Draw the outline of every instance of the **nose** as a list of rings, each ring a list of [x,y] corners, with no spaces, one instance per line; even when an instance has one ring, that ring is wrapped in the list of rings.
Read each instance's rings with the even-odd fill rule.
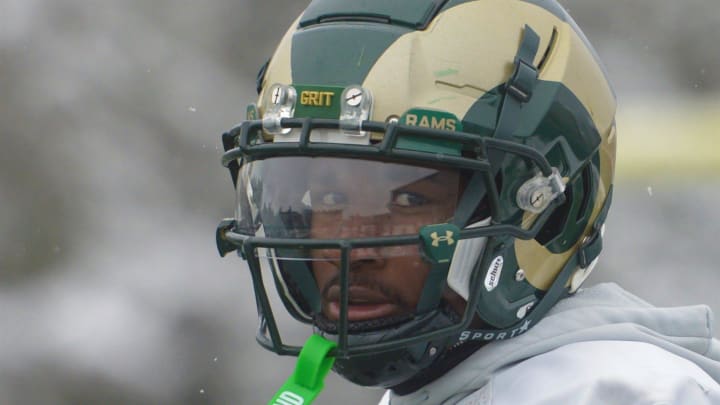
[[[355,270],[363,267],[380,268],[384,267],[386,260],[379,248],[371,247],[373,248],[355,248],[351,250],[350,257],[350,269]]]
[[[378,236],[383,236],[382,226],[385,226],[384,222],[380,216],[352,216],[343,220],[339,225],[339,230],[338,235],[340,239],[349,239],[366,238]],[[382,253],[382,247],[358,247],[350,249],[350,270],[356,270],[362,268],[381,268],[385,265],[386,260]],[[339,268],[341,264],[341,251],[338,249],[329,249],[323,251],[322,256],[332,262]]]
[[[385,216],[371,216],[353,215],[342,219],[339,225],[339,237],[343,239],[372,237],[385,235],[384,227],[387,223]]]
[[[383,269],[386,263],[386,259],[381,252],[381,248],[371,247],[365,247],[363,248],[351,248],[349,257],[350,265],[350,271],[355,271],[363,269]],[[334,265],[337,269],[341,269],[342,259],[341,249],[323,249],[318,253],[322,259]]]

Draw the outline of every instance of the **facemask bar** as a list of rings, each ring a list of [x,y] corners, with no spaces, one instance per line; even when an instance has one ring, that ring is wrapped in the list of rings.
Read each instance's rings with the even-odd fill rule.
[[[397,246],[419,244],[418,238],[413,236],[343,240],[303,240],[303,247],[310,249],[337,249],[341,251],[340,274],[341,299],[340,304],[340,318],[338,324],[338,346],[333,355],[343,358],[360,354],[378,353],[393,350],[401,346],[424,342],[437,338],[453,335],[460,335],[460,340],[491,340],[488,336],[512,337],[523,333],[533,323],[540,319],[555,302],[551,297],[558,297],[567,293],[565,285],[576,267],[569,264],[559,275],[556,281],[536,307],[522,322],[505,329],[467,330],[469,324],[473,317],[478,298],[477,294],[471,294],[461,321],[454,326],[396,341],[354,346],[348,346],[348,321],[347,317],[348,299],[348,284],[350,268],[350,253],[353,248],[366,248],[384,246]],[[252,277],[260,319],[257,340],[263,347],[282,355],[298,355],[302,347],[284,344],[276,323],[263,278],[258,257],[256,253],[258,248],[290,248],[297,247],[298,239],[276,239],[252,237],[227,230],[224,236],[226,240],[240,247],[241,254],[248,262]],[[489,227],[461,231],[460,239],[466,239],[470,232],[483,236],[497,236],[505,233],[497,225],[494,230]],[[539,230],[540,226],[536,222],[530,232]],[[478,278],[474,283],[483,282]],[[476,289],[474,284],[470,290]]]
[[[222,136],[225,152],[222,157],[222,164],[230,169],[235,185],[237,181],[238,160],[247,159],[253,160],[281,156],[329,156],[372,159],[381,159],[391,157],[395,160],[408,162],[419,165],[451,166],[460,169],[490,172],[491,168],[487,157],[492,150],[513,154],[532,161],[544,176],[548,177],[552,176],[552,168],[543,155],[533,148],[510,141],[491,138],[469,133],[434,129],[371,121],[363,121],[360,130],[384,134],[382,142],[372,145],[355,145],[328,143],[310,143],[310,133],[316,129],[342,129],[338,119],[284,118],[280,120],[282,128],[301,129],[299,142],[265,143],[260,139],[262,132],[262,120],[245,121]],[[405,137],[415,137],[448,141],[463,145],[476,156],[472,157],[455,156],[448,154],[430,153],[398,148],[398,140]]]
[[[311,131],[315,129],[341,129],[339,120],[306,118],[302,119],[287,118],[280,120],[283,128],[301,129],[299,141],[283,143],[262,142],[262,120],[246,121],[222,136],[226,151],[221,161],[230,171],[235,185],[240,165],[245,160],[263,159],[281,156],[327,156],[383,160],[389,158],[394,161],[420,165],[446,166],[474,171],[482,176],[486,185],[487,198],[493,217],[500,211],[500,198],[494,179],[494,170],[487,158],[492,150],[516,155],[533,163],[543,176],[552,177],[553,169],[543,155],[533,148],[510,141],[484,137],[480,135],[369,121],[362,122],[362,130],[385,134],[381,142],[369,145],[354,145],[310,142]],[[461,322],[453,326],[396,341],[348,346],[348,278],[350,263],[350,251],[355,248],[420,244],[418,235],[336,240],[308,240],[269,238],[261,238],[236,232],[234,221],[228,220],[219,225],[217,235],[218,248],[222,256],[237,249],[247,261],[251,270],[260,320],[260,328],[257,339],[262,346],[281,355],[297,355],[302,348],[285,344],[282,340],[266,292],[256,252],[257,248],[293,248],[324,249],[338,249],[341,253],[341,302],[337,348],[334,355],[340,357],[381,352],[450,335],[459,335],[461,340],[474,339],[478,334],[486,341],[488,336],[513,336],[526,331],[530,324],[540,319],[556,300],[543,298],[523,321],[503,330],[466,330],[474,315],[478,299],[476,294],[470,294]],[[507,235],[520,239],[533,239],[556,208],[564,203],[564,194],[559,192],[528,230],[512,224],[494,223],[488,226],[461,230],[459,240],[466,239]],[[465,156],[423,152],[396,147],[399,140],[406,136],[454,142],[463,146]],[[548,298],[566,293],[565,284],[574,270],[568,263],[546,294]],[[483,281],[473,280],[474,285]],[[478,287],[473,285],[471,291]]]
[[[533,309],[523,320],[505,329],[467,329],[478,301],[478,294],[471,294],[461,321],[454,326],[396,341],[358,346],[348,347],[347,316],[347,291],[351,248],[418,244],[418,238],[411,236],[347,240],[307,240],[303,242],[305,248],[337,248],[341,250],[341,315],[338,338],[339,346],[332,354],[337,357],[347,357],[359,354],[378,353],[417,343],[426,342],[439,337],[458,335],[460,341],[482,341],[501,340],[522,334],[543,317],[556,301],[569,293],[567,286],[571,277],[584,263],[582,254],[573,255],[557,277],[550,288]],[[235,248],[226,249],[225,253],[237,249],[248,262],[251,271],[260,321],[257,340],[262,347],[282,355],[290,355],[297,356],[302,348],[285,344],[280,335],[269,301],[260,269],[259,260],[255,253],[258,248],[278,248],[297,247],[297,239],[274,239],[253,237],[233,232],[234,220],[225,220],[218,229],[218,242]],[[511,227],[499,225],[462,230],[459,240],[477,237],[490,237],[505,234]],[[519,233],[511,232],[518,237],[531,237],[536,234],[555,208],[551,206],[549,210],[542,214],[529,231]],[[603,223],[611,201],[610,197],[606,200],[598,220],[599,225]],[[580,252],[594,250],[597,242],[590,241],[581,248]],[[471,292],[476,290],[482,282],[481,278],[476,278],[470,287]]]
[[[262,120],[245,121],[222,136],[225,152],[222,157],[222,164],[230,170],[234,185],[236,185],[240,166],[243,160],[252,160],[283,156],[327,156],[372,159],[386,159],[418,165],[444,166],[475,171],[483,177],[492,218],[497,218],[500,211],[500,197],[494,179],[494,170],[487,158],[491,151],[503,152],[521,157],[533,163],[545,178],[557,178],[557,173],[542,154],[533,148],[510,141],[490,138],[474,134],[370,121],[363,121],[362,130],[385,134],[380,144],[356,145],[310,142],[311,131],[315,129],[340,129],[340,121],[335,119],[281,119],[282,128],[302,129],[299,142],[265,143],[257,137],[262,137]],[[493,224],[489,226],[463,231],[466,238],[486,236],[490,233],[500,232],[521,239],[532,239],[555,208],[563,204],[566,198],[562,192],[556,192],[552,200],[530,230],[524,230],[517,226],[505,224]],[[397,147],[398,140],[404,137],[416,137],[460,143],[475,155],[469,157],[446,154],[421,152]],[[223,255],[231,250],[220,249]],[[562,186],[556,182],[551,183],[556,186]],[[231,246],[222,244],[227,248]]]

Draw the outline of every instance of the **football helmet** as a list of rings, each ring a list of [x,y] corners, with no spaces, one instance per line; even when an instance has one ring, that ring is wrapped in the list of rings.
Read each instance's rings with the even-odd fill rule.
[[[236,250],[247,262],[252,276],[259,316],[258,343],[279,354],[297,355],[301,347],[289,345],[278,329],[263,274],[271,274],[281,302],[294,319],[314,326],[316,332],[337,342],[335,372],[360,385],[393,387],[411,380],[464,344],[515,338],[536,324],[558,300],[576,291],[592,269],[602,248],[602,230],[611,200],[615,160],[615,97],[597,55],[574,21],[555,0],[314,0],[292,25],[257,78],[258,100],[247,108],[247,120],[223,135],[223,163],[229,170],[237,195],[236,216],[221,223],[215,236],[221,256]],[[389,277],[403,267],[405,282],[417,291],[414,297],[384,291],[405,310],[390,309],[379,300],[363,267],[378,277]],[[448,296],[460,297],[462,305],[453,305]]]

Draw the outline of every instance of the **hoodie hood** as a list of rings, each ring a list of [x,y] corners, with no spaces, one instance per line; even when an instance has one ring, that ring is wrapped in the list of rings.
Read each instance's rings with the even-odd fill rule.
[[[705,305],[665,308],[658,308],[629,293],[612,282],[581,290],[574,295],[561,301],[535,326],[527,333],[508,340],[489,343],[439,379],[415,392],[405,396],[390,395],[391,405],[453,403],[476,391],[486,385],[494,373],[504,367],[533,357],[572,343],[605,340],[645,342],[652,344],[695,363],[716,381],[720,381],[720,343],[713,338],[711,309]]]

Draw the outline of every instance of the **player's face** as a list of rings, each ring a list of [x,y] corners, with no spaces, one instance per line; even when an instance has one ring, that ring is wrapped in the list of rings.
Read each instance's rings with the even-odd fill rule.
[[[311,237],[317,239],[360,238],[417,234],[423,225],[447,222],[453,215],[460,187],[460,174],[454,171],[424,168],[375,162],[345,160],[336,167],[325,167],[322,173],[314,173],[309,189],[313,207]],[[409,246],[353,249],[350,256],[350,269],[348,321],[359,321],[403,315],[414,312],[430,268],[422,258],[417,244]],[[338,321],[340,314],[340,251],[327,249],[314,251],[313,273],[322,297],[322,312],[329,320]]]

